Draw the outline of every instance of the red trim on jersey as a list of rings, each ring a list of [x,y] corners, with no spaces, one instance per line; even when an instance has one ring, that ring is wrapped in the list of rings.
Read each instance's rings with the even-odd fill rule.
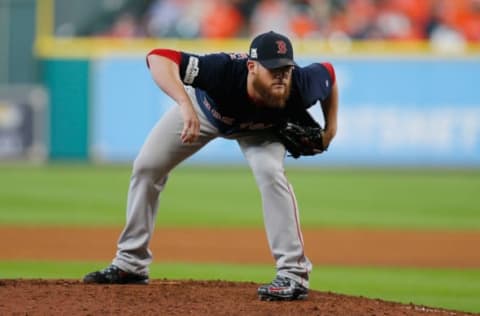
[[[295,195],[294,194],[293,190],[290,184],[287,181],[287,187],[293,202],[294,214],[296,225],[297,235],[301,245],[302,252],[300,256],[297,260],[297,263],[302,266],[305,270],[304,276],[300,276],[308,280],[308,271],[306,265],[305,267],[306,256],[305,258],[304,242],[300,227],[300,225],[298,215],[298,207]],[[302,279],[302,283],[304,286],[304,283]]]
[[[327,62],[323,63],[321,63],[328,71],[331,77],[332,81],[332,87],[334,83],[335,85],[336,80],[336,76],[334,68],[332,64]]]
[[[181,59],[181,53],[178,51],[167,49],[154,49],[148,53],[147,56],[147,66],[150,67],[148,60],[148,56],[152,55],[156,55],[165,57],[171,60],[177,64],[180,65]]]
[[[292,199],[292,203],[294,214],[295,221],[296,225],[296,229],[298,238],[301,244],[302,250],[302,256],[303,258],[304,248],[304,243],[302,234],[300,229],[300,225],[298,217],[298,208],[296,198],[293,192],[291,185],[287,182],[287,188]],[[299,262],[301,259],[300,257]]]

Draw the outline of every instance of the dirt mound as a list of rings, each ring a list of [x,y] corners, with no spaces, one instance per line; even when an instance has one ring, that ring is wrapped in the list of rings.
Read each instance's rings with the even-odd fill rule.
[[[140,285],[86,285],[79,281],[65,280],[0,280],[0,314],[5,315],[17,314],[28,315],[164,315],[359,315],[436,315],[472,315],[465,313],[382,301],[323,292],[311,291],[307,300],[290,302],[269,302],[259,301],[256,295],[257,284],[219,281],[188,281],[154,280],[148,286]]]

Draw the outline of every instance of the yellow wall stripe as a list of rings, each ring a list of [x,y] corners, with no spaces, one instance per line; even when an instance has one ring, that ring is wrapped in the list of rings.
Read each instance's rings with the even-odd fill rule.
[[[77,58],[88,59],[111,55],[144,55],[150,50],[157,47],[161,47],[199,53],[224,52],[248,52],[249,39],[201,39],[195,40],[173,39],[129,39],[115,38],[81,37],[67,38],[55,37],[54,30],[55,20],[55,0],[37,0],[37,19],[36,23],[37,31],[35,46],[35,54],[41,58]],[[450,56],[455,57],[476,56],[480,55],[480,43],[467,45],[460,51],[447,54],[438,52],[428,41],[420,42],[370,41],[338,41],[334,42],[318,40],[292,40],[296,55],[315,56],[333,55],[337,57],[362,55],[371,56],[386,56],[390,55],[399,56]]]
[[[37,7],[36,8],[36,38],[45,37],[52,37],[54,34],[54,0],[37,0],[36,3]]]
[[[36,55],[42,58],[97,58],[110,55],[143,55],[154,48],[161,47],[199,53],[220,52],[248,52],[249,40],[243,39],[214,40],[210,39],[194,40],[170,39],[121,39],[87,38],[78,37],[72,38],[57,38],[50,36],[42,36],[36,40]],[[363,41],[347,43],[331,43],[326,41],[312,40],[293,40],[296,55],[319,56],[325,55],[346,56],[359,55],[376,56],[391,55],[408,57],[421,55],[430,56],[448,56],[457,57],[476,56],[480,55],[480,44],[467,45],[463,51],[448,53],[437,52],[428,42],[400,42],[378,41]]]

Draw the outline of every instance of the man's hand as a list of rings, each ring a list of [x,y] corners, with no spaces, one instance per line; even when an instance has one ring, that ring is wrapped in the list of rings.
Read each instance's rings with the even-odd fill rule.
[[[183,143],[192,143],[196,141],[199,136],[200,130],[200,123],[198,117],[191,104],[192,103],[182,103],[184,104],[179,104],[181,113],[183,118],[183,122],[184,124],[183,129],[181,133],[181,139]]]

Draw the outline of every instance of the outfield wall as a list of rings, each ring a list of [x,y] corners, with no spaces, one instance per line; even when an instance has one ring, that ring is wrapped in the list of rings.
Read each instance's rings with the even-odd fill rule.
[[[287,159],[289,163],[324,165],[362,165],[480,167],[480,90],[477,83],[480,72],[480,46],[467,46],[463,52],[439,53],[425,43],[409,43],[360,42],[348,47],[336,47],[320,41],[294,41],[297,62],[302,65],[312,62],[329,61],[335,65],[340,91],[339,132],[327,154],[299,160]],[[129,162],[135,157],[150,129],[172,103],[154,84],[145,63],[145,54],[154,47],[164,47],[201,53],[242,51],[249,43],[244,40],[205,40],[201,41],[145,40],[63,39],[47,37],[37,39],[36,52],[40,59],[42,81],[50,96],[50,146],[49,159],[54,160],[90,160],[102,162]],[[243,163],[243,158],[235,142],[219,139],[209,144],[188,161],[196,163]],[[321,120],[319,106],[313,108],[313,114]]]
[[[339,132],[328,154],[302,160],[302,163],[316,164],[381,165],[431,165],[480,166],[480,90],[477,82],[480,72],[479,58],[445,58],[353,57],[348,58],[329,58],[336,68],[340,90]],[[172,105],[172,101],[157,89],[150,77],[143,57],[109,57],[96,59],[91,66],[91,93],[90,156],[101,161],[128,161],[134,158],[150,129],[161,115]],[[217,140],[210,144],[189,161],[205,163],[233,163],[242,162],[243,158],[235,141]],[[319,60],[306,57],[298,58],[299,64],[306,64]],[[312,112],[321,120],[319,107],[315,107]]]
[[[293,39],[297,59],[301,65],[313,61],[329,60],[335,65],[340,86],[340,120],[339,133],[328,154],[312,158],[302,158],[299,163],[315,164],[368,165],[415,165],[480,166],[479,123],[480,93],[477,87],[480,64],[480,43],[455,45],[447,41],[437,45],[428,42],[390,41],[363,41],[308,39]],[[223,51],[230,52],[243,52],[249,46],[249,39],[218,39],[186,40],[170,38],[128,38],[71,37],[55,33],[58,26],[68,21],[80,19],[97,6],[78,7],[73,16],[64,15],[64,2],[51,0],[7,0],[0,3],[0,38],[8,45],[0,48],[4,56],[0,60],[0,81],[11,83],[34,79],[46,91],[48,102],[48,114],[43,123],[44,136],[49,160],[67,160],[117,162],[131,161],[139,149],[149,130],[171,103],[154,85],[145,66],[145,54],[154,47],[163,47],[200,53]],[[235,163],[243,161],[235,142],[219,140],[210,144],[190,161],[192,162]],[[13,124],[11,112],[5,108],[0,113],[0,134]],[[32,43],[27,40],[34,35],[33,52]],[[319,60],[311,56],[323,56]],[[319,108],[314,113],[318,118]],[[292,158],[286,161],[297,163]]]

